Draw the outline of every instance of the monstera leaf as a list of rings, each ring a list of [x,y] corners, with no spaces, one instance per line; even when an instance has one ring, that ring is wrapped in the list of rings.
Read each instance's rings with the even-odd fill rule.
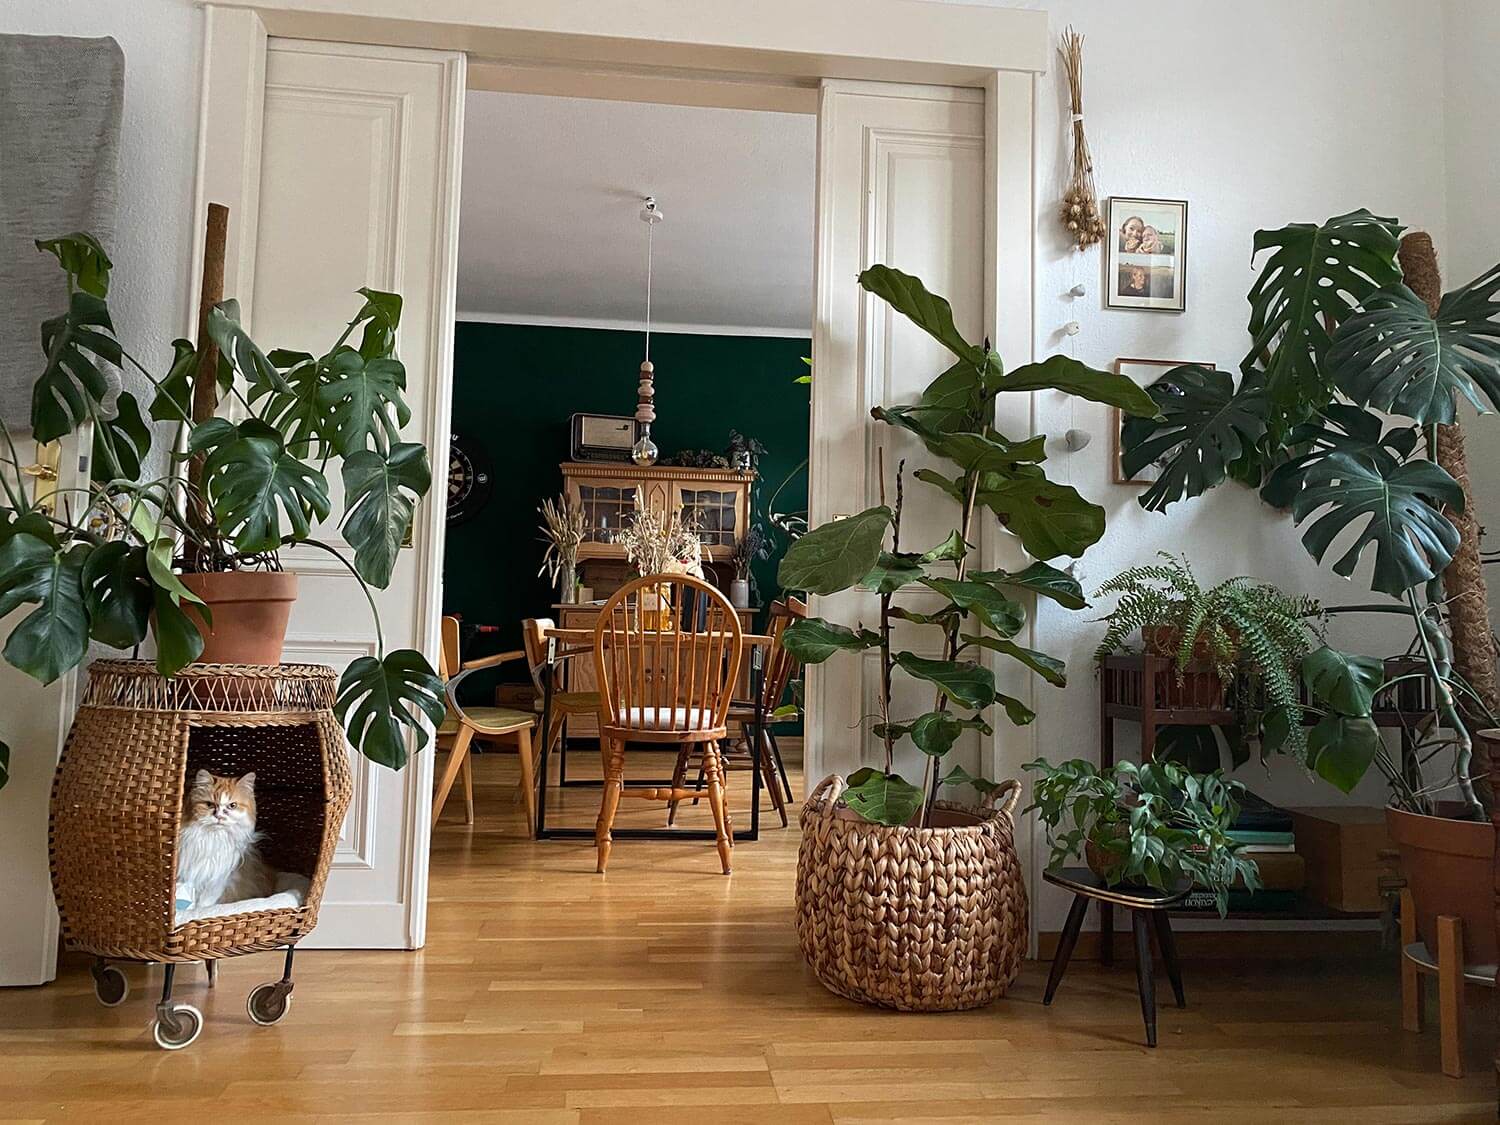
[[[882,543],[892,518],[892,511],[886,506],[878,506],[841,520],[836,520],[805,533],[791,545],[779,566],[778,583],[785,589],[806,591],[815,594],[835,593],[854,586],[873,570],[880,556]]]
[[[78,288],[90,295],[101,299],[107,296],[110,270],[113,264],[101,244],[91,235],[80,231],[68,235],[46,240],[37,240],[34,244],[38,250],[53,254]]]
[[[1084,499],[1073,487],[1049,481],[1037,471],[1036,475],[1027,475],[1012,479],[995,479],[995,474],[983,474],[977,494],[977,502],[991,509],[1005,528],[1018,537],[1029,554],[1043,560],[1062,555],[1077,557],[1102,537],[1105,523],[1105,509]]]
[[[946,597],[958,608],[972,614],[999,635],[1009,637],[1018,633],[1025,623],[1025,609],[994,585],[983,581],[931,577],[922,579],[922,584]]]
[[[90,468],[92,480],[99,483],[120,479],[135,481],[139,480],[143,462],[151,446],[151,432],[134,397],[127,392],[121,392],[117,397],[112,417],[96,417],[93,436],[93,449]]]
[[[96,417],[111,387],[100,363],[119,364],[121,352],[104,299],[80,289],[72,292],[67,312],[42,323],[42,342],[47,364],[33,387],[31,418],[33,436],[37,442],[50,442],[74,431],[78,426]]]
[[[373,656],[361,656],[349,664],[340,680],[334,708],[352,745],[369,759],[396,770],[403,766],[408,759],[403,727],[412,730],[417,751],[427,745],[429,734],[420,721],[424,716],[435,730],[447,714],[443,684],[420,653],[413,650],[396,650],[379,659]]]
[[[192,341],[180,338],[173,341],[174,357],[167,374],[157,383],[155,395],[149,408],[149,416],[156,421],[191,421],[192,379],[198,364],[198,355]],[[221,379],[221,389],[227,389]]]
[[[894,656],[896,663],[913,677],[933,683],[954,703],[975,711],[990,705],[996,698],[993,674],[985,667],[972,661],[952,661],[928,659],[903,651]]]
[[[1405,415],[1424,425],[1452,423],[1456,414],[1456,398],[1461,394],[1481,412],[1500,408],[1500,311],[1500,268],[1499,264],[1467,286],[1444,296],[1436,316],[1430,315],[1426,303],[1403,284],[1395,284],[1367,298],[1361,311],[1338,327],[1327,361],[1338,387],[1356,401],[1382,411]]]
[[[1463,493],[1457,482],[1436,464],[1425,460],[1402,465],[1374,465],[1334,452],[1307,471],[1305,486],[1293,504],[1293,520],[1299,525],[1315,512],[1324,511],[1303,534],[1303,546],[1320,562],[1338,535],[1363,520],[1355,542],[1332,566],[1336,574],[1350,577],[1365,549],[1373,544],[1376,551],[1372,588],[1399,597],[1416,584],[1426,581],[1447,567],[1459,543],[1460,533],[1435,505],[1445,505],[1462,511]]]
[[[256,418],[231,427],[234,435],[214,444],[203,466],[215,522],[241,552],[273,551],[288,538],[299,539],[308,536],[313,523],[326,518],[330,510],[328,483],[322,474],[306,465],[285,449],[279,432]],[[193,436],[196,442],[208,426],[195,427]],[[208,431],[216,436],[224,432],[221,426]],[[289,528],[283,531],[283,519]]]
[[[410,420],[410,411],[402,394],[406,385],[405,369],[399,361],[388,357],[368,359],[355,349],[345,347],[332,354],[327,363],[327,382],[316,390],[316,403],[327,419],[327,433],[336,451],[344,458],[370,447],[379,434],[388,445],[398,440],[400,428]]]
[[[880,645],[880,636],[869,630],[861,629],[857,631],[819,618],[810,617],[790,623],[783,633],[783,643],[788,653],[804,664],[820,664],[839,651],[859,651]]]
[[[326,413],[317,396],[327,381],[326,370],[308,353],[277,349],[268,354],[268,359],[279,370],[288,389],[283,392],[264,386],[252,388],[250,396],[251,403],[265,402],[260,407],[263,419],[283,434],[287,448],[300,456],[307,457],[326,440]]]
[[[1267,392],[1279,424],[1301,421],[1306,408],[1316,409],[1331,400],[1333,390],[1323,363],[1331,343],[1330,326],[1343,320],[1376,290],[1400,280],[1396,257],[1402,228],[1395,219],[1378,217],[1363,209],[1330,219],[1322,225],[1299,223],[1276,230],[1256,231],[1253,254],[1272,251],[1250,293],[1252,345],[1241,366],[1247,374],[1264,361]]]
[[[81,576],[85,606],[89,618],[90,636],[96,641],[117,648],[129,648],[140,643],[147,635],[154,598],[144,547],[120,541],[109,541],[97,547],[85,562]]]
[[[1197,496],[1223,482],[1229,466],[1257,444],[1266,429],[1266,397],[1258,381],[1247,378],[1237,391],[1231,374],[1198,365],[1186,365],[1171,369],[1147,390],[1162,416],[1160,420],[1136,416],[1125,421],[1121,433],[1121,472],[1131,478],[1148,466],[1165,461],[1160,476],[1138,501],[1146,510],[1161,510],[1186,496]]]
[[[1384,680],[1384,662],[1376,658],[1339,651],[1325,645],[1308,654],[1303,660],[1301,668],[1303,677],[1313,695],[1343,716],[1366,716],[1371,713],[1374,697]]]
[[[218,347],[221,355],[246,379],[252,390],[268,388],[283,392],[289,389],[281,374],[240,325],[241,315],[237,300],[231,298],[217,303],[210,311],[207,322],[208,335]]]
[[[27,532],[11,533],[0,547],[0,618],[26,603],[38,606],[13,628],[2,652],[8,663],[47,685],[81,662],[87,647],[89,625],[82,578],[92,547],[79,543],[67,549]]]
[[[353,325],[364,324],[359,352],[367,359],[387,358],[394,353],[395,337],[400,321],[402,309],[402,297],[398,294],[361,287],[358,291],[366,300],[354,319]]]
[[[976,369],[984,369],[991,360],[984,349],[971,344],[956,330],[951,307],[945,299],[929,292],[919,278],[884,265],[875,265],[859,274],[859,284],[867,291],[880,297],[920,328],[946,347],[950,352]]]
[[[387,588],[398,553],[412,522],[416,501],[427,493],[432,479],[425,446],[415,443],[396,443],[384,456],[372,450],[360,451],[344,459],[342,469],[346,507],[343,528],[346,540],[355,547],[355,568],[366,581],[380,589]]]
[[[1310,730],[1307,737],[1307,763],[1318,775],[1346,793],[1351,792],[1366,773],[1381,745],[1380,731],[1372,719],[1366,716],[1326,715]]]
[[[1050,599],[1067,609],[1083,609],[1088,605],[1078,581],[1074,577],[1043,562],[1035,562],[1019,572],[1000,570],[971,572],[968,576],[971,580],[1021,588]]]
[[[1309,469],[1331,453],[1339,452],[1375,467],[1386,465],[1393,467],[1405,461],[1412,453],[1421,437],[1413,426],[1385,431],[1379,417],[1363,408],[1342,403],[1327,405],[1316,418],[1292,430],[1287,443],[1294,448],[1310,447],[1308,451],[1279,464],[1269,474],[1260,491],[1261,498],[1276,508],[1289,508],[1302,488]]]
[[[849,808],[868,821],[892,827],[905,825],[915,816],[923,801],[923,790],[895,774],[885,774],[871,767],[864,767],[850,775],[842,799]]]
[[[1058,354],[1038,363],[1027,364],[1010,371],[992,386],[1000,392],[1027,392],[1053,388],[1074,396],[1121,408],[1126,414],[1150,417],[1158,416],[1158,406],[1145,391],[1125,376],[1092,368],[1067,356]]]

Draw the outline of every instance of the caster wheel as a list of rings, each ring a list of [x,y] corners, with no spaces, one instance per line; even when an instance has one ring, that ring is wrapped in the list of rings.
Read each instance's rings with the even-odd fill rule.
[[[264,1026],[268,1026],[278,1023],[286,1014],[290,1007],[292,998],[290,985],[281,981],[262,983],[252,990],[247,999],[247,1013],[254,1023]]]
[[[175,1004],[170,1011],[175,1022],[175,1028],[159,1014],[153,1025],[153,1036],[158,1046],[167,1050],[176,1050],[184,1048],[194,1042],[202,1030],[203,1022],[202,1014],[196,1007],[186,1004]]]
[[[128,997],[130,989],[128,980],[122,970],[114,966],[96,966],[92,971],[96,996],[102,1006],[113,1007],[122,1004]]]

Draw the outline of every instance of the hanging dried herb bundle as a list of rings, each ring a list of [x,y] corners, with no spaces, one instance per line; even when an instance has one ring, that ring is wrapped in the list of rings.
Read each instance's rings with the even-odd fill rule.
[[[1060,207],[1060,218],[1081,251],[1103,240],[1105,226],[1094,183],[1093,164],[1084,129],[1082,103],[1082,54],[1083,36],[1076,34],[1070,26],[1063,35],[1059,51],[1062,57],[1070,89],[1072,148],[1072,173]]]

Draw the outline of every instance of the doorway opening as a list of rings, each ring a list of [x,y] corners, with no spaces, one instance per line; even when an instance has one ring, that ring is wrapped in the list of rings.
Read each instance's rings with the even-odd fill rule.
[[[535,718],[530,733],[472,737],[467,764],[439,755],[432,863],[461,862],[487,834],[512,837],[531,820],[549,834],[591,836],[602,794],[597,715],[588,705],[562,706],[563,737],[542,751],[541,627],[527,622],[591,630],[603,602],[640,569],[628,549],[639,506],[680,520],[700,546],[701,576],[736,602],[745,634],[772,633],[777,564],[807,516],[817,118],[811,113],[472,89],[466,99],[442,614],[458,620],[454,668],[513,652],[514,658],[467,674],[454,692],[464,712],[505,725]],[[744,770],[729,773],[730,811],[742,835],[777,829],[793,794],[800,798],[801,721],[793,716],[774,725],[774,767],[757,772],[747,733],[731,727]],[[580,522],[576,568],[547,569],[542,504],[549,501]],[[641,364],[647,355],[653,368],[655,464],[633,461]],[[631,748],[626,782],[660,783],[673,775],[677,746]],[[573,702],[597,689],[590,655],[562,661],[553,694]],[[616,829],[667,830],[669,810],[654,802],[624,802]],[[708,801],[675,807],[671,833],[713,834]],[[520,754],[529,743],[539,762],[531,800],[524,800]],[[735,698],[756,696],[747,658]],[[659,222],[641,222],[649,197]]]

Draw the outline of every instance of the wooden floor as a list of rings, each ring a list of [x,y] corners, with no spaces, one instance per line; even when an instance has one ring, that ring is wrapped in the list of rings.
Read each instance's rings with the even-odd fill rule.
[[[351,1120],[545,1122],[827,1122],[924,1121],[1383,1122],[1494,1120],[1496,1083],[1489,1059],[1494,1012],[1482,994],[1474,994],[1466,1079],[1453,1081],[1439,1074],[1435,1030],[1419,1038],[1399,1030],[1396,977],[1390,963],[1186,961],[1188,1009],[1163,1008],[1160,1048],[1145,1050],[1131,968],[1073,965],[1051,1010],[1040,1005],[1045,966],[1029,963],[1010,997],[981,1012],[910,1016],[860,1007],[826,993],[801,964],[791,924],[796,826],[738,846],[733,877],[721,877],[711,842],[618,841],[607,879],[596,876],[589,845],[521,839],[511,757],[485,755],[477,762],[479,826],[463,827],[456,799],[435,833],[428,947],[417,953],[307,952],[299,956],[294,1006],[282,1025],[259,1028],[243,1012],[249,987],[279,974],[279,956],[267,954],[225,962],[216,991],[189,967],[177,992],[204,1010],[208,1024],[193,1047],[171,1054],[154,1047],[147,1028],[160,971],[130,966],[133,996],[115,1010],[97,1005],[83,961],[69,957],[55,985],[0,993],[0,1120],[202,1122]],[[575,822],[591,819],[598,791],[570,790],[564,803]],[[661,806],[624,802],[620,822],[659,819]],[[731,778],[742,796],[747,774]]]

